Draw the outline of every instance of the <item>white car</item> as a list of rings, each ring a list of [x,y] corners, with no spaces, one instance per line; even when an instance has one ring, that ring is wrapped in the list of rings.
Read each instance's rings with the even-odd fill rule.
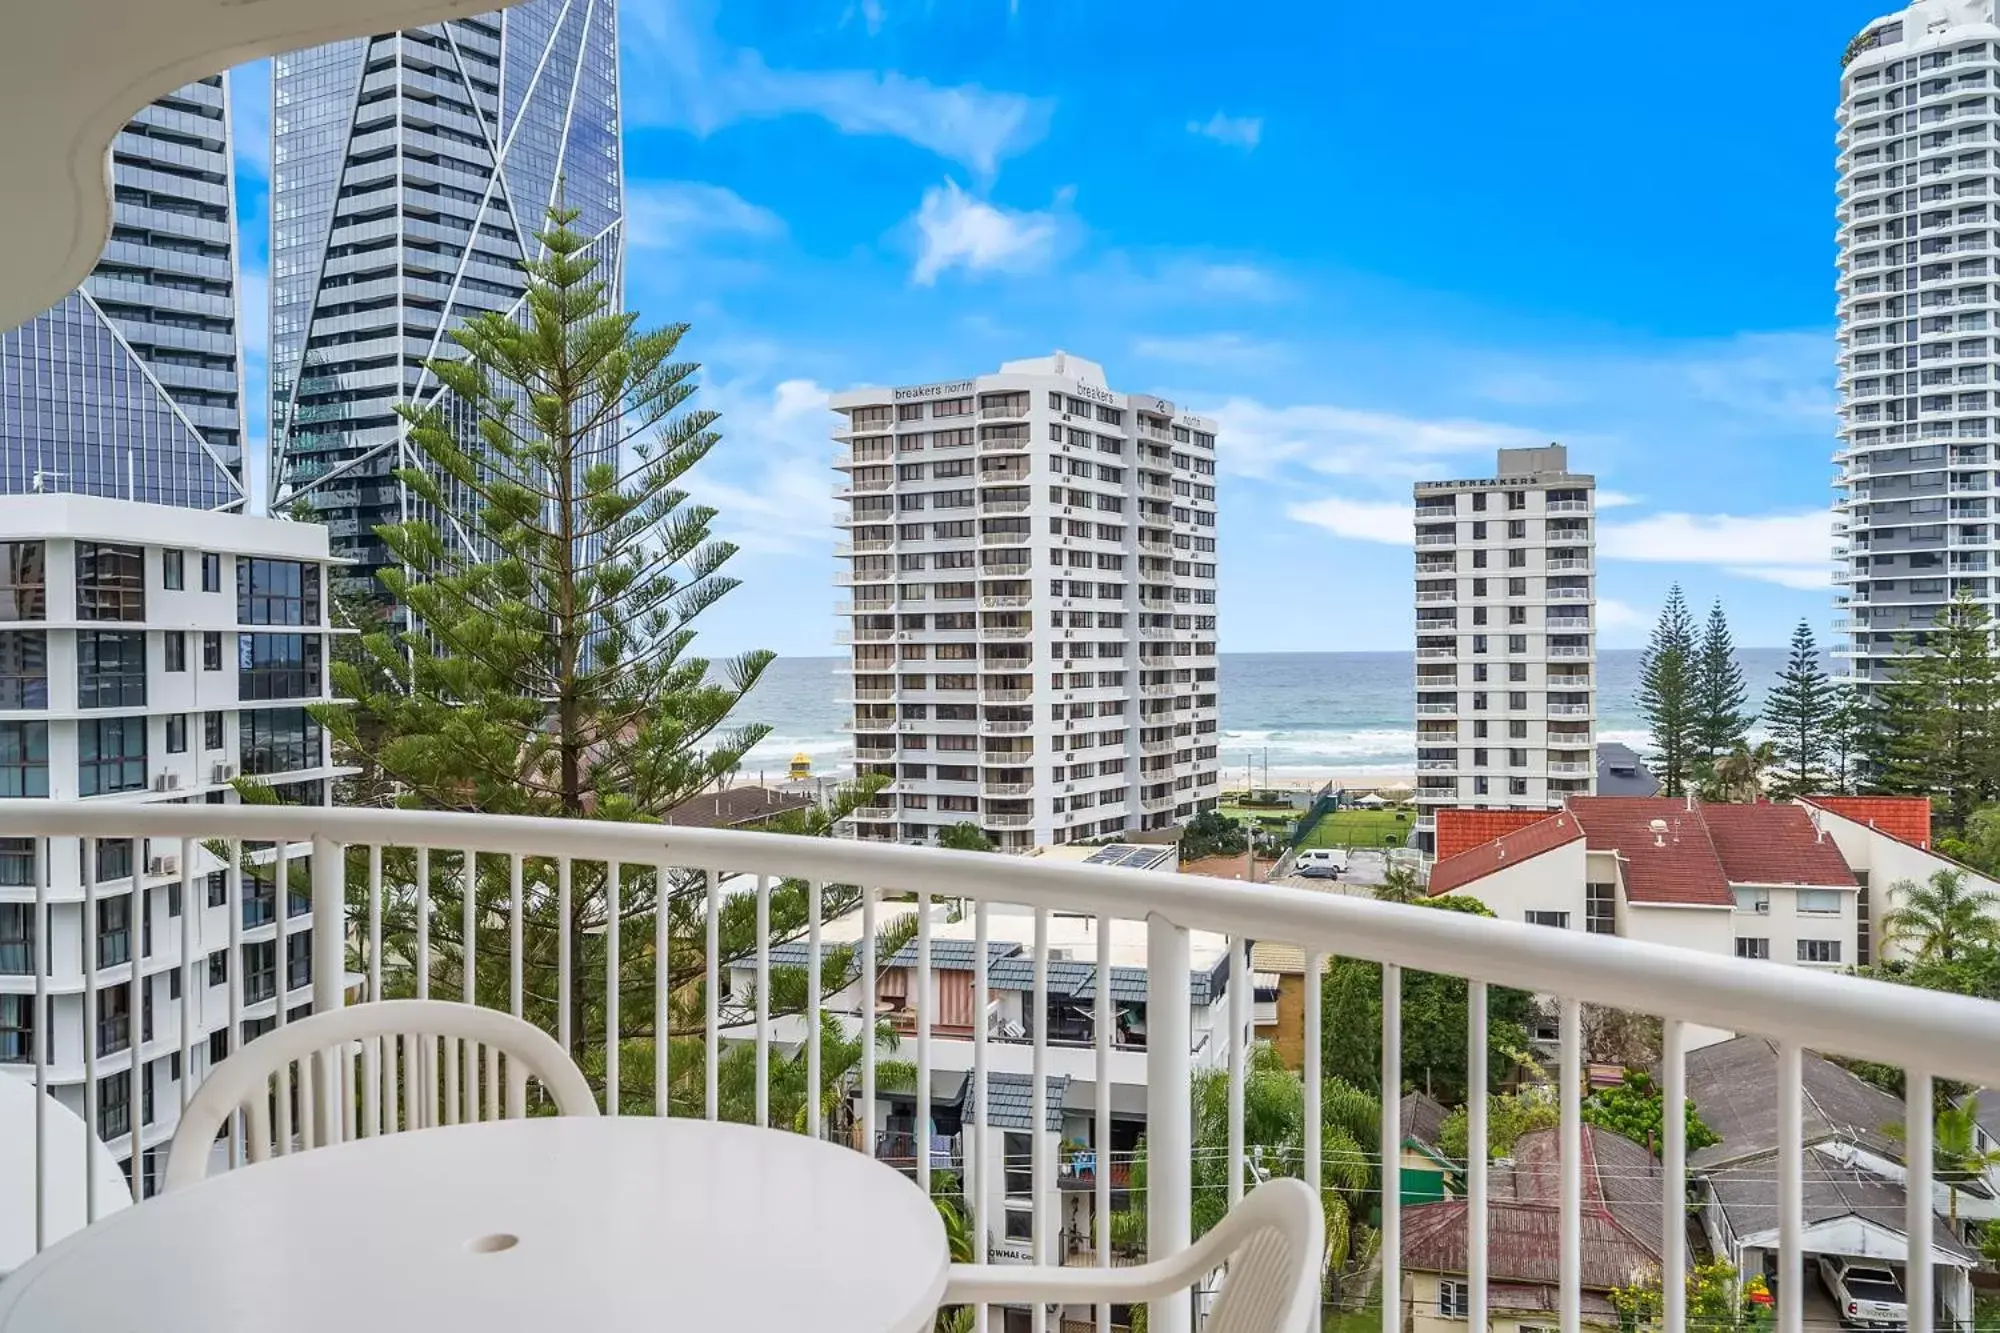
[[[1343,848],[1316,848],[1299,852],[1293,864],[1292,873],[1311,878],[1323,877],[1334,878],[1347,870],[1349,862],[1349,851]]]
[[[1819,1255],[1818,1263],[1821,1279],[1839,1310],[1843,1327],[1905,1327],[1908,1319],[1907,1307],[1900,1279],[1893,1269],[1879,1263],[1831,1255]]]

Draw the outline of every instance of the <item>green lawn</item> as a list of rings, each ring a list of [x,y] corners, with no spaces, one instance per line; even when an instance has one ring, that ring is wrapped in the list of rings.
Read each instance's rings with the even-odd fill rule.
[[[1382,1314],[1378,1301],[1362,1308],[1352,1309],[1335,1306],[1322,1308],[1321,1333],[1380,1333],[1382,1326]]]
[[[1301,848],[1346,847],[1383,847],[1391,837],[1401,846],[1414,825],[1414,811],[1385,810],[1344,810],[1332,812],[1319,821],[1301,844]]]

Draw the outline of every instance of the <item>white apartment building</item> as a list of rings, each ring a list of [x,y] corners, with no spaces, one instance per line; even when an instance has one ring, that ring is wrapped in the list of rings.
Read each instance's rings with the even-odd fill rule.
[[[955,823],[976,822],[1006,850],[1169,828],[1214,805],[1219,792],[1216,627],[1216,424],[1153,396],[1112,392],[1097,364],[1059,352],[971,379],[836,393],[843,515],[847,629],[856,771],[893,780],[855,819],[859,837],[926,843]]]
[[[327,530],[313,525],[77,495],[0,496],[0,797],[133,802],[235,802],[238,775],[270,783],[287,803],[326,804],[333,770],[323,730],[301,705],[328,698]],[[32,1078],[40,1038],[49,1082],[59,1100],[84,1115],[86,1076],[95,1077],[94,1130],[128,1171],[135,1150],[144,1150],[149,1189],[175,1125],[182,1092],[226,1053],[233,991],[247,1040],[273,1023],[280,974],[296,1011],[310,1008],[311,936],[302,895],[279,923],[270,868],[245,868],[238,954],[232,958],[225,876],[215,855],[175,843],[97,842],[88,854],[78,840],[0,839],[0,1076]],[[47,917],[37,919],[37,858],[48,867]],[[36,1010],[37,963],[47,974],[46,1010]],[[95,928],[86,918],[86,895],[95,897]]]
[[[1838,351],[1841,403],[1835,509],[1836,584],[1854,680],[1863,687],[1890,678],[1900,636],[1930,627],[1942,606],[1963,589],[1993,608],[1996,590],[1989,574],[1997,554],[1993,383],[2000,364],[1994,333],[2000,310],[1992,270],[2000,171],[2000,33],[1994,0],[1923,0],[1866,28],[1846,50],[1838,112]]]
[[[1420,848],[1429,856],[1435,848],[1435,811],[1441,807],[1557,808],[1568,796],[1591,793],[1595,788],[1594,477],[1570,472],[1564,446],[1499,450],[1496,477],[1419,482],[1415,494],[1416,712]]]

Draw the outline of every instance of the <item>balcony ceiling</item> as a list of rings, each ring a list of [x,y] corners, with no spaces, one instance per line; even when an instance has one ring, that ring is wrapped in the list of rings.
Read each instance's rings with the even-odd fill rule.
[[[491,0],[38,0],[9,6],[0,44],[0,286],[0,328],[9,328],[55,303],[86,277],[108,239],[110,220],[107,151],[115,134],[137,108],[176,87],[244,62],[332,40],[393,30],[498,8]]]

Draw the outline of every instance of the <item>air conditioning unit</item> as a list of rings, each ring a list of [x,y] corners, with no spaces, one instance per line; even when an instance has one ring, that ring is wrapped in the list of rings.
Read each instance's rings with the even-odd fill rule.
[[[236,765],[225,762],[218,762],[212,767],[212,782],[220,783],[232,780],[236,774]]]
[[[180,788],[180,774],[177,772],[171,772],[166,775],[166,785],[169,790]]]
[[[156,791],[167,791],[168,777],[167,773],[156,774],[153,781],[152,789]]]
[[[177,874],[179,869],[179,862],[176,856],[153,856],[148,863],[148,873],[154,875],[170,875]]]

